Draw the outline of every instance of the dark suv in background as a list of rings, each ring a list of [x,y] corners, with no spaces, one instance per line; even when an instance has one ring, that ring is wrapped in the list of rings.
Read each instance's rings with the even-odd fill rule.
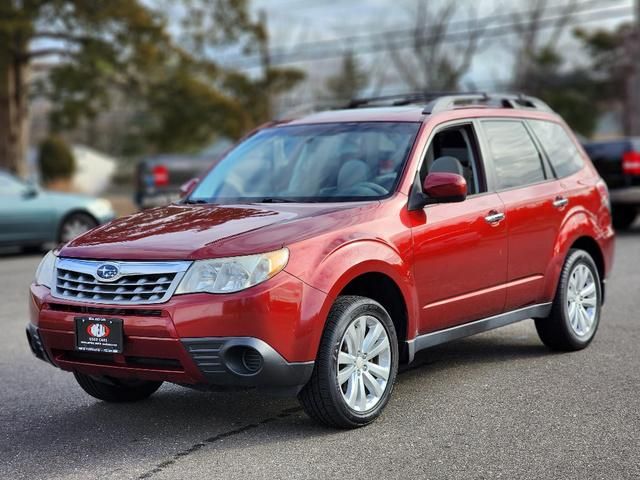
[[[181,195],[180,188],[191,179],[202,174],[233,145],[233,141],[226,139],[219,139],[201,152],[196,154],[161,154],[145,157],[138,163],[135,177],[136,189],[134,200],[139,209],[143,209],[166,205],[179,200]]]
[[[612,206],[613,224],[616,229],[625,229],[630,227],[636,219],[640,210],[640,137],[616,140],[593,142],[588,142],[583,145],[599,173],[605,181],[609,189]]]

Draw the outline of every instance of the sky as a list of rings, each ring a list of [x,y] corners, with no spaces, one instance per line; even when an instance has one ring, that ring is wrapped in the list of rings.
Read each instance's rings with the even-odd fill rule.
[[[342,39],[356,35],[372,35],[394,30],[411,28],[414,22],[415,0],[252,0],[253,13],[263,10],[267,13],[272,46],[278,51],[282,46],[285,52],[295,51],[297,45],[329,40]],[[513,48],[518,39],[513,36],[496,36],[494,40],[488,40],[477,56],[462,83],[480,88],[494,88],[508,81],[513,67]],[[633,0],[576,0],[585,13],[576,16],[574,25],[586,28],[613,28],[620,23],[631,19]],[[457,11],[453,21],[466,20],[470,9],[475,9],[478,18],[504,15],[496,21],[505,22],[511,20],[503,14],[510,10],[529,11],[533,2],[525,0],[457,0]],[[316,78],[316,84],[320,85],[325,77],[338,68],[339,59],[299,63],[293,64],[308,71],[310,76]],[[359,55],[359,60],[370,70],[379,74],[391,65],[387,54],[381,51]],[[564,52],[576,51],[576,61],[579,61],[579,52],[569,32],[562,39]],[[422,0],[436,10],[445,0]],[[337,43],[345,50],[354,42],[345,41]],[[549,0],[549,6],[557,6],[560,2]],[[624,16],[626,10],[630,15]]]
[[[275,58],[291,59],[292,53],[303,57],[323,42],[323,52],[334,52],[331,58],[299,61],[285,64],[303,69],[307,75],[307,80],[291,97],[291,103],[312,102],[322,93],[328,77],[338,72],[342,53],[352,48],[363,68],[374,78],[363,95],[405,92],[408,87],[399,79],[387,48],[390,39],[399,39],[387,32],[400,30],[409,31],[414,26],[416,2],[422,2],[436,12],[444,5],[453,2],[457,6],[453,21],[452,31],[466,28],[464,23],[473,10],[477,18],[493,18],[492,26],[494,35],[486,40],[475,56],[472,64],[462,80],[461,87],[468,90],[496,90],[507,84],[513,71],[514,52],[519,40],[515,35],[501,35],[512,31],[500,26],[511,21],[510,11],[526,12],[532,8],[533,0],[247,0],[255,17],[261,11],[266,11],[271,45]],[[601,28],[614,28],[622,22],[632,20],[633,0],[574,0],[577,4],[576,10],[581,12],[561,40],[563,53],[580,63],[581,55],[571,34],[573,27],[580,26],[588,29]],[[257,73],[258,69],[251,67],[251,59],[241,58],[234,48],[213,55],[220,64],[242,69],[250,73]],[[170,21],[180,16],[171,14],[171,7],[180,9],[179,4],[166,0],[141,0],[153,8],[159,8],[168,12],[170,30],[178,36],[180,27],[177,21]],[[552,16],[558,12],[558,6],[570,0],[547,0]],[[361,49],[362,45],[371,46],[373,40],[377,44],[375,49]],[[451,49],[462,44],[448,44]],[[402,54],[411,53],[405,49]]]

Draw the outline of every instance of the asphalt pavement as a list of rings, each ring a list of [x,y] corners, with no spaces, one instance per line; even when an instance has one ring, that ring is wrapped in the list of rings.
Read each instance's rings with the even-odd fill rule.
[[[569,354],[552,354],[539,342],[531,320],[429,350],[400,375],[391,401],[382,417],[371,426],[353,431],[336,431],[316,425],[301,411],[295,399],[265,397],[254,392],[232,393],[202,393],[166,384],[151,399],[134,405],[108,405],[87,396],[75,383],[72,375],[53,368],[31,356],[23,333],[27,320],[27,289],[40,257],[34,255],[0,254],[0,479],[168,479],[181,478],[234,479],[295,478],[564,479],[640,479],[640,316],[640,225],[632,232],[618,235],[615,270],[608,286],[607,299],[597,337],[587,350]]]

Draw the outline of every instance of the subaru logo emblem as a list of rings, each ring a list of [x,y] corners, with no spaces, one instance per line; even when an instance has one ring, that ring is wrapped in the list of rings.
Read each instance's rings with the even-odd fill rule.
[[[113,280],[120,274],[118,266],[111,264],[103,264],[98,267],[96,272],[98,277],[103,280],[108,281]]]

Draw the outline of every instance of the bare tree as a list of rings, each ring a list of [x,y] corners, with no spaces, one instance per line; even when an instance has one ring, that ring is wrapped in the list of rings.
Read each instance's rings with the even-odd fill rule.
[[[410,13],[415,22],[409,48],[403,48],[395,42],[393,37],[389,37],[387,41],[389,54],[400,78],[414,91],[442,90],[454,90],[458,88],[461,79],[471,66],[474,57],[480,48],[480,44],[486,27],[478,18],[475,10],[466,5],[467,17],[464,29],[451,32],[452,21],[458,10],[459,2],[446,2],[434,8],[432,3],[416,0],[415,7]]]
[[[519,90],[531,91],[536,89],[535,79],[539,77],[539,73],[546,68],[552,68],[557,66],[558,60],[557,49],[560,39],[572,22],[576,9],[577,0],[550,1],[546,0],[532,0],[526,12],[511,12],[511,26],[515,39],[513,86]]]

